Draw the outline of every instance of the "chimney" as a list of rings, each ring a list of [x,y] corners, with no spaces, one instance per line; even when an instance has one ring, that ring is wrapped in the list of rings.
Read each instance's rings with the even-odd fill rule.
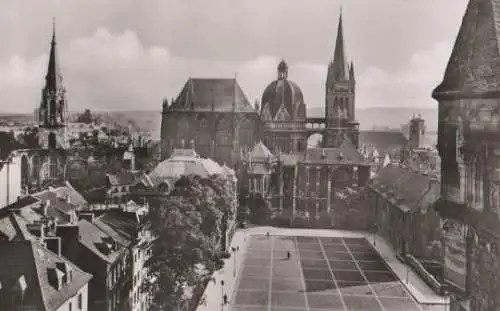
[[[69,264],[68,262],[62,261],[56,263],[56,268],[62,272],[64,274],[63,279],[63,284],[66,285],[72,282],[72,268]]]
[[[24,275],[21,275],[16,281],[16,282],[11,289],[12,291],[13,299],[17,304],[18,305],[22,305],[24,302],[24,300],[27,288],[27,283]]]
[[[61,238],[59,237],[44,237],[43,241],[45,245],[46,248],[59,256],[61,256]]]
[[[57,268],[48,268],[48,278],[49,284],[53,287],[58,291],[62,289],[64,273]]]
[[[78,218],[80,220],[86,220],[92,223],[94,223],[95,217],[94,213],[79,213]]]

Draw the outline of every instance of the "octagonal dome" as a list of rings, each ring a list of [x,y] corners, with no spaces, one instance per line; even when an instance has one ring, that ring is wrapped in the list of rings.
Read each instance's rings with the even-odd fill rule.
[[[302,91],[298,85],[288,79],[288,66],[283,59],[278,66],[278,79],[270,83],[265,89],[262,96],[261,118],[265,121],[294,121],[305,120],[306,116],[306,108],[304,102]]]

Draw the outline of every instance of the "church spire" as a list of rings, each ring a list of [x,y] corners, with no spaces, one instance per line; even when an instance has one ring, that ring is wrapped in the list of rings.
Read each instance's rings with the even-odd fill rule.
[[[54,92],[62,88],[62,74],[61,74],[57,57],[56,42],[55,19],[53,16],[53,31],[50,50],[48,66],[46,78],[45,90],[52,91]]]
[[[333,61],[330,68],[330,73],[335,81],[347,80],[347,69],[345,57],[345,53],[343,31],[342,12],[342,8],[341,8],[338,26],[337,36],[336,41]]]

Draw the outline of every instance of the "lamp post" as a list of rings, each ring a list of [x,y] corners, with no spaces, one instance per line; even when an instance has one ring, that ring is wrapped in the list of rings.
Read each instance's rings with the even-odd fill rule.
[[[220,281],[221,287],[221,311],[223,311],[224,301],[224,282],[225,284],[224,280],[222,280]]]
[[[231,249],[233,253],[234,263],[233,277],[235,278],[236,276],[236,254],[238,250],[239,252],[239,246],[235,246],[237,247],[232,247]]]

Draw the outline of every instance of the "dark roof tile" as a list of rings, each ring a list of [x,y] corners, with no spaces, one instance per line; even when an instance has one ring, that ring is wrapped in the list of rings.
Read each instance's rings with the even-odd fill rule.
[[[236,79],[219,79],[197,78],[190,78],[186,83],[174,103],[170,106],[169,110],[184,110],[211,111],[213,105],[213,110],[219,112],[229,112],[233,111],[233,103],[236,102],[236,112],[256,113],[243,92]]]

